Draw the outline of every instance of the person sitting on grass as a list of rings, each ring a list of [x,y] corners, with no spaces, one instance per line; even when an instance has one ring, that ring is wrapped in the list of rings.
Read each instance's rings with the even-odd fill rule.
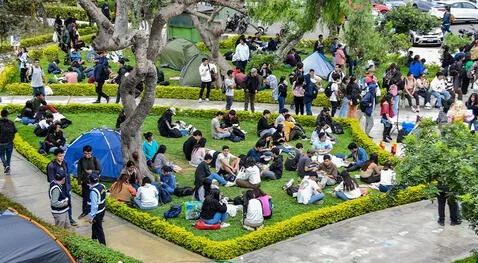
[[[170,166],[163,166],[161,170],[160,179],[161,183],[161,187],[163,187],[168,193],[173,194],[175,189],[176,189],[176,179],[172,169]]]
[[[182,134],[175,123],[173,123],[172,118],[176,113],[176,109],[172,106],[171,108],[165,111],[162,116],[158,119],[157,124],[158,129],[161,136],[165,137],[174,138],[178,138],[182,137]]]
[[[266,179],[274,180],[279,179],[282,177],[283,169],[283,159],[281,155],[280,154],[280,149],[276,147],[271,150],[272,154],[272,158],[273,160],[271,165],[270,163],[270,166],[264,168],[264,169],[261,174],[262,177]]]
[[[215,116],[211,121],[211,135],[213,139],[222,139],[231,137],[231,133],[229,129],[227,128],[221,128],[221,120],[223,119],[224,113],[219,111],[220,112],[217,112]]]
[[[72,67],[68,67],[68,71],[67,72],[64,76],[65,83],[69,83],[70,84],[74,83],[78,83],[78,73],[74,71]]]
[[[313,149],[308,149],[306,154],[301,154],[297,163],[297,174],[300,178],[304,178],[306,176],[313,175],[317,175],[318,167],[318,166],[317,162],[312,161],[311,157],[315,154],[315,150]]]
[[[44,141],[45,149],[44,149],[48,154],[48,152],[52,153],[57,149],[59,148],[63,150],[66,150],[67,145],[65,145],[66,141],[66,140],[61,129],[61,124],[57,121],[53,126],[52,130],[50,130],[46,137]]]
[[[362,195],[360,188],[360,187],[357,183],[354,178],[353,179],[347,171],[342,171],[340,175],[341,176],[343,180],[334,190],[336,196],[341,199],[345,201],[358,198]]]
[[[348,149],[352,152],[348,155],[344,157],[343,155],[339,155],[338,158],[342,157],[345,159],[351,158],[354,160],[348,166],[346,170],[349,172],[355,171],[360,169],[367,160],[368,159],[366,151],[362,148],[358,147],[356,143],[353,142],[348,145]]]
[[[242,225],[243,223],[243,228],[247,230],[252,231],[259,229],[263,227],[264,223],[263,211],[261,201],[258,200],[254,194],[253,190],[249,190],[245,192],[244,200],[243,213],[243,218]]]
[[[142,145],[143,152],[147,161],[151,161],[154,156],[158,150],[158,145],[154,137],[152,132],[147,132],[143,134],[145,140]]]
[[[156,153],[151,160],[152,162],[152,166],[151,164],[152,170],[153,172],[157,174],[161,174],[161,171],[163,167],[167,166],[171,166],[171,165],[164,155],[166,151],[167,147],[164,145],[160,145]]]
[[[269,195],[268,195],[263,191],[259,188],[255,188],[257,189],[253,189],[253,191],[255,198],[261,202],[262,208],[262,212],[264,219],[270,219],[272,216],[272,208],[273,210],[272,203],[272,197]]]
[[[151,180],[148,176],[143,179],[143,186],[139,187],[137,191],[136,197],[134,199],[135,202],[138,207],[142,210],[149,210],[154,209],[158,207],[158,191],[156,187],[151,184]]]
[[[245,171],[241,173],[238,173],[235,183],[238,187],[255,189],[256,188],[260,187],[261,179],[261,175],[259,167],[256,164],[255,160],[251,157],[247,157],[245,163]]]
[[[227,112],[227,114],[223,117],[222,122],[223,126],[224,124],[224,128],[227,128],[235,126],[238,127],[240,124],[238,117],[238,116],[235,110],[231,110]]]
[[[275,147],[278,148],[283,152],[287,154],[293,155],[294,151],[294,149],[286,144],[285,134],[284,133],[284,128],[283,124],[278,124],[277,127],[276,131],[272,136],[272,142]]]
[[[193,147],[192,153],[191,156],[191,160],[188,162],[190,166],[196,167],[198,166],[200,162],[204,159],[205,154],[207,153],[208,149],[205,148],[206,144],[206,138],[201,138]]]
[[[227,211],[227,202],[220,201],[221,197],[220,193],[218,189],[211,189],[209,194],[204,200],[203,204],[201,208],[200,216],[200,220],[207,224],[212,225],[220,223],[221,224],[221,228],[225,228],[230,226],[230,224],[225,222],[228,216]]]
[[[298,203],[303,204],[313,204],[317,203],[322,200],[325,196],[322,192],[322,190],[319,186],[316,181],[317,179],[317,173],[313,173],[308,176],[305,176],[301,182],[297,193],[297,199]]]
[[[136,196],[136,190],[132,185],[128,183],[129,176],[125,173],[121,173],[121,174],[117,181],[111,185],[110,192],[110,197],[111,197],[119,201],[124,203],[128,203],[130,202],[132,197]]]
[[[372,153],[369,160],[365,162],[361,169],[360,170],[360,179],[362,182],[370,184],[371,183],[375,183],[380,181],[381,169],[383,168],[380,166],[378,166],[378,156],[376,153]]]
[[[209,195],[211,190],[214,189],[219,189],[219,187],[213,184],[212,185],[212,180],[208,179],[209,178],[204,178],[202,181],[202,185],[194,191],[193,196],[193,200],[195,201],[199,201],[204,202],[205,197]]]
[[[25,105],[21,112],[20,116],[20,120],[17,121],[21,121],[24,125],[28,125],[36,123],[35,122],[35,114],[33,110],[33,106],[31,101],[26,101]]]
[[[239,171],[239,166],[240,158],[237,157],[230,153],[230,149],[229,146],[225,145],[222,147],[222,151],[217,157],[215,166],[218,174],[223,175],[224,175],[228,174],[236,176]]]
[[[263,153],[265,153],[264,148],[265,144],[264,143],[259,141],[258,143],[257,141],[255,147],[249,150],[247,154],[247,156],[253,158],[256,163],[266,163],[265,159],[266,159],[267,156]],[[268,157],[269,157],[270,160],[270,154]]]
[[[313,147],[316,151],[316,153],[321,154],[329,154],[333,149],[333,148],[332,144],[328,141],[327,142],[327,137],[326,133],[322,132],[318,134],[319,140],[314,142],[313,145]]]
[[[62,72],[58,65],[61,62],[57,59],[56,59],[52,61],[48,66],[47,72],[50,74],[61,74]]]
[[[186,160],[191,161],[191,157],[196,144],[203,138],[202,132],[199,130],[195,130],[190,138],[187,139],[183,144],[183,152],[185,156]]]
[[[136,164],[131,160],[129,160],[126,165],[126,167],[122,169],[121,174],[126,174],[128,177],[128,183],[136,189],[137,189],[142,185],[144,177],[143,175],[137,167],[136,169]]]
[[[197,166],[195,173],[195,179],[194,183],[196,189],[200,188],[203,181],[206,178],[212,181],[212,180],[216,180],[219,184],[224,185],[228,187],[234,185],[233,183],[229,182],[228,182],[221,176],[215,173],[211,173],[210,168],[209,168],[213,158],[210,154],[206,154],[203,161]]]
[[[337,183],[337,179],[338,173],[337,166],[332,162],[331,157],[330,155],[326,154],[323,158],[323,162],[319,165],[318,170],[318,171],[323,173],[324,174],[322,178],[318,178],[320,179],[323,186],[327,185],[328,186],[334,185]]]
[[[268,120],[271,116],[271,112],[269,110],[265,110],[263,111],[263,115],[259,120],[257,126],[257,134],[260,138],[261,137],[265,134],[273,134],[276,130],[274,127],[274,123],[269,124],[268,121]]]
[[[379,186],[379,191],[382,192],[387,192],[391,190],[395,181],[395,173],[392,169],[392,167],[391,162],[386,162],[388,163],[385,163],[381,171]]]

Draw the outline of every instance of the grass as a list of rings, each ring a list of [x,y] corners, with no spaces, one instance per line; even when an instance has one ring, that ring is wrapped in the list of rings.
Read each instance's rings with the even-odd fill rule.
[[[472,255],[472,256],[462,259],[454,261],[453,263],[477,263],[478,261],[478,256]]]
[[[319,209],[326,206],[332,206],[342,202],[337,198],[331,195],[333,188],[328,186],[325,190],[326,196],[322,205],[302,205],[297,203],[295,199],[287,195],[281,188],[290,178],[298,179],[296,172],[284,171],[283,177],[279,180],[263,182],[261,188],[267,193],[273,197],[274,210],[272,219],[266,221],[267,226],[273,224],[308,211]],[[168,149],[166,153],[167,158],[184,169],[181,173],[176,174],[178,186],[192,186],[194,181],[194,168],[188,165],[182,152],[182,144],[187,138],[168,139],[159,136],[157,129],[157,120],[160,116],[148,116],[141,131],[150,131],[154,133],[158,144],[165,144]],[[229,141],[213,140],[210,135],[210,120],[176,116],[176,120],[183,120],[194,125],[198,129],[202,130],[207,140],[207,147],[218,150],[225,144],[229,145],[233,154],[237,155],[246,153],[255,143],[258,139],[255,135],[256,123],[250,122],[242,122],[240,127],[249,132],[245,140],[236,144]],[[96,127],[114,127],[117,115],[104,113],[95,113],[95,118],[91,118],[91,113],[80,113],[66,116],[74,123],[64,131],[67,141],[70,142],[82,133]],[[168,219],[170,223],[181,226],[199,236],[204,236],[213,240],[227,240],[249,233],[241,228],[240,223],[241,215],[228,219],[231,227],[218,231],[199,231],[190,226],[194,221],[186,220],[181,216],[180,218]],[[33,134],[33,127],[17,123],[17,127],[22,137],[32,145],[37,146],[40,139]],[[345,129],[345,133],[339,137],[339,142],[335,144],[333,153],[347,153],[346,147],[352,140],[350,129]],[[179,204],[192,199],[189,197],[173,197],[173,202],[147,212],[160,218],[164,212],[168,210],[171,204]],[[235,187],[229,188],[221,187],[221,192],[232,199],[240,194],[244,189]],[[302,141],[306,149],[311,145],[307,141]],[[307,134],[311,135],[312,127],[306,127]],[[47,156],[52,159],[53,155]]]

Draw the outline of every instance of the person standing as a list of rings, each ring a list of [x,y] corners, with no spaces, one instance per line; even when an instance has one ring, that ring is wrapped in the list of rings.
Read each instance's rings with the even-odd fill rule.
[[[242,72],[246,72],[245,71],[250,54],[249,46],[245,43],[245,39],[240,37],[239,42],[239,43],[236,47],[233,59],[235,62],[236,67],[242,71]]]
[[[109,75],[108,63],[107,61],[106,54],[103,50],[99,52],[100,57],[96,59],[95,60],[96,64],[94,68],[94,82],[96,89],[97,96],[97,100],[92,103],[99,103],[101,102],[101,98],[104,97],[108,104],[110,97],[103,92],[103,86]]]
[[[450,6],[446,6],[445,9],[445,11],[443,15],[442,24],[441,28],[444,35],[448,32],[449,33],[451,33],[450,28],[450,27],[452,20],[452,16],[450,10]]]
[[[120,91],[120,87],[124,77],[128,76],[126,75],[129,71],[130,67],[126,65],[125,64],[125,60],[123,59],[119,59],[118,62],[118,66],[119,68],[117,77],[115,79],[115,83],[118,84],[117,96],[116,97],[116,103],[119,103],[121,98]]]
[[[315,42],[314,47],[314,52],[318,52],[320,54],[324,54],[324,47],[323,36],[322,34],[318,36],[318,40]]]
[[[58,174],[65,174],[66,179],[62,184],[61,192],[68,198],[68,206],[69,208],[68,213],[69,221],[72,226],[78,226],[77,222],[73,219],[72,215],[71,194],[71,182],[68,169],[68,165],[64,159],[64,149],[57,148],[54,152],[55,159],[50,162],[47,166],[47,176],[49,181],[51,182],[56,180],[55,177]]]
[[[78,160],[77,177],[82,189],[82,196],[83,200],[82,205],[82,214],[77,218],[80,219],[88,215],[89,211],[88,203],[89,195],[88,176],[92,174],[100,174],[101,170],[100,164],[97,158],[92,155],[92,147],[89,145],[85,145],[83,148],[83,152],[84,156]]]
[[[338,65],[336,63],[336,59],[335,54],[337,50],[339,42],[338,43],[338,38],[334,38],[331,44],[330,48],[330,52],[332,55],[332,62],[334,66]]]
[[[331,115],[333,118],[335,114],[340,105],[339,97],[339,90],[340,76],[337,74],[333,74],[332,77],[333,81],[331,85],[331,94],[329,98],[329,100],[331,104],[332,108]]]
[[[255,97],[260,85],[259,77],[258,76],[257,69],[252,67],[251,72],[248,76],[247,76],[245,89],[244,90],[244,111],[248,111],[249,102],[252,113],[256,112],[255,111],[254,105]]]
[[[367,77],[365,81],[368,89],[367,93],[365,94],[360,103],[360,108],[363,113],[364,113],[366,120],[365,132],[369,138],[371,138],[370,133],[374,125],[373,114],[375,103],[377,85],[374,81]]]
[[[315,98],[316,98],[318,91],[317,82],[315,79],[315,73],[314,69],[310,69],[308,74],[304,76],[305,81],[304,90],[305,88],[304,97],[304,102],[307,116],[308,115],[313,115],[312,110],[312,103]]]
[[[439,181],[437,186],[438,190],[437,198],[438,204],[438,210],[439,218],[437,222],[439,225],[444,226],[445,218],[445,205],[448,201],[449,210],[450,214],[450,225],[460,225],[461,221],[459,217],[458,206],[457,202],[456,197],[450,190],[448,186],[444,185],[443,183]]]
[[[104,2],[101,8],[101,10],[104,16],[109,20],[111,20],[110,15],[109,7],[107,2]]]
[[[35,59],[33,65],[29,70],[27,75],[30,77],[31,81],[31,86],[33,91],[33,95],[34,97],[37,92],[43,93],[41,94],[45,95],[45,91],[44,86],[45,86],[44,75],[43,69],[41,68],[40,63],[38,59]]]
[[[28,58],[29,58],[27,49],[24,47],[20,47],[20,51],[17,54],[17,60],[19,61],[20,75],[20,82],[23,83],[28,83],[27,77],[28,65]]]
[[[211,87],[212,82],[215,81],[215,76],[217,72],[216,66],[213,64],[209,63],[209,61],[207,58],[203,58],[201,63],[199,67],[199,72],[201,80],[201,87],[199,95],[199,103],[201,103],[203,94],[205,88],[207,89],[206,93],[206,97],[205,100],[209,102],[209,99]]]
[[[383,135],[383,142],[387,142],[385,143],[391,142],[388,140],[392,140],[392,139],[390,134],[393,126],[393,118],[395,115],[392,109],[392,98],[391,94],[388,93],[382,98],[381,103],[381,122],[384,126]]]
[[[226,95],[226,110],[230,110],[232,106],[234,94],[234,90],[236,87],[235,79],[233,70],[228,70],[227,72],[227,76],[224,81],[224,84],[226,88],[225,97]]]
[[[71,203],[69,195],[64,190],[64,185],[66,181],[66,175],[64,172],[60,172],[53,175],[53,179],[50,184],[49,193],[51,211],[55,222],[55,226],[61,227],[67,229],[71,228],[69,223],[68,216],[69,212],[71,209]]]
[[[304,76],[299,76],[293,85],[293,91],[294,97],[295,111],[296,115],[299,115],[299,112],[302,116],[304,113],[304,96],[305,92],[304,85]]]
[[[99,183],[99,174],[93,173],[88,176],[89,195],[90,211],[88,215],[88,220],[92,227],[92,240],[98,240],[98,242],[106,246],[105,236],[102,225],[105,212],[106,187],[102,184]]]
[[[16,127],[12,121],[8,119],[8,111],[5,109],[3,109],[0,114],[1,115],[0,122],[0,158],[2,162],[4,167],[4,171],[5,175],[10,175],[11,170],[10,165],[11,157],[13,149],[13,140],[17,131]]]
[[[285,108],[285,104],[287,96],[287,89],[288,89],[285,76],[281,76],[280,79],[278,87],[278,92],[277,97],[278,95],[279,112],[280,112]]]

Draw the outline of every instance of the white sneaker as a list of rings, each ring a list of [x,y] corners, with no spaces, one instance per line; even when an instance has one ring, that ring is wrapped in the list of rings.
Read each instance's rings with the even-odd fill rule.
[[[221,223],[221,229],[224,228],[226,228],[230,226],[230,224],[228,223]]]
[[[297,196],[297,193],[293,193],[292,196],[294,198],[298,197]]]
[[[230,187],[235,186],[235,183],[233,182],[227,182],[225,185],[225,187]]]
[[[206,98],[205,101],[208,102],[209,100],[209,98]]]
[[[218,181],[215,179],[214,178],[211,182],[211,184],[218,185]]]
[[[243,228],[246,230],[251,231],[255,231],[255,228],[245,225],[243,225]]]
[[[202,99],[200,97],[198,101],[200,104],[202,101]]]
[[[17,118],[14,119],[15,122],[21,122],[22,120],[21,119],[17,117]]]

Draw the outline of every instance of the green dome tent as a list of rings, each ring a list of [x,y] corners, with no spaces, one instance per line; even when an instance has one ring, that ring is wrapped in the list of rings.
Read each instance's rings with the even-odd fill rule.
[[[160,60],[161,65],[176,70],[180,70],[187,64],[190,59],[196,55],[201,54],[201,51],[196,46],[193,42],[183,39],[175,39],[175,40],[168,42],[161,53]]]
[[[203,54],[196,54],[195,56],[191,58],[183,68],[181,71],[180,80],[179,79],[180,86],[185,86],[198,87],[201,85],[201,81],[199,71],[199,67],[202,62],[202,58],[207,58],[207,56]]]

